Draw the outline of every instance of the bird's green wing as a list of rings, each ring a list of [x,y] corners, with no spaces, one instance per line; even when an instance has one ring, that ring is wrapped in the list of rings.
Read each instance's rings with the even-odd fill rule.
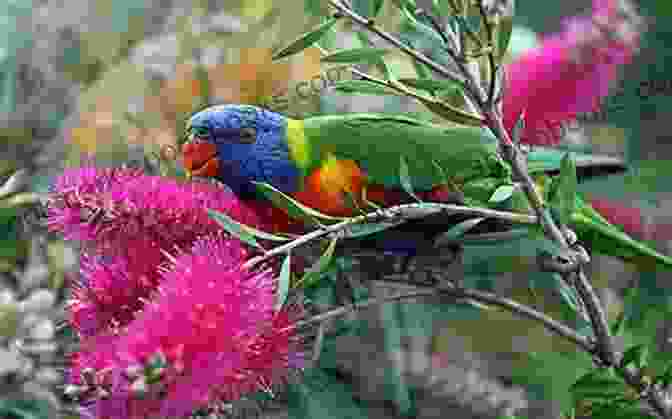
[[[326,154],[333,153],[338,159],[354,159],[367,173],[370,182],[391,187],[400,187],[400,159],[405,159],[415,189],[426,190],[445,181],[443,174],[458,184],[470,180],[489,177],[506,178],[510,177],[510,170],[497,154],[497,143],[495,137],[486,128],[459,126],[442,126],[401,116],[382,114],[347,114],[312,117],[304,120],[305,133],[313,164],[317,165]]]

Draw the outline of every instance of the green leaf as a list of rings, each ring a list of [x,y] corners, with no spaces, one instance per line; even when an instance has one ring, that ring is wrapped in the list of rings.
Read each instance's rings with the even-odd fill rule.
[[[291,275],[291,257],[290,253],[288,253],[282,264],[280,275],[278,281],[278,292],[275,310],[278,311],[282,308],[287,298],[289,290]]]
[[[305,273],[296,286],[301,286],[305,288],[311,287],[320,279],[320,275],[327,270],[332,260],[334,252],[338,239],[337,237],[334,237],[325,251],[320,257]]]
[[[208,210],[210,215],[221,225],[225,224],[231,227],[235,228],[239,228],[252,235],[260,239],[279,242],[283,242],[293,240],[288,237],[279,236],[261,231],[249,226],[239,223],[227,215],[223,213],[213,210]]]
[[[212,218],[229,233],[233,236],[246,243],[257,248],[262,249],[264,248],[257,242],[254,235],[241,224],[235,221],[226,215],[222,213],[209,209],[207,211],[210,217]]]
[[[446,103],[428,98],[427,99],[421,98],[416,98],[433,113],[449,121],[470,126],[482,126],[483,122],[475,116],[471,117],[467,111],[467,115],[458,112]]]
[[[335,90],[343,93],[354,94],[381,95],[401,95],[393,89],[365,80],[342,80],[344,81],[339,81],[333,84]]]
[[[495,190],[490,198],[488,202],[495,203],[503,202],[511,197],[516,188],[516,185],[502,185]]]
[[[414,191],[413,185],[410,177],[408,165],[404,157],[400,155],[400,169],[399,176],[402,187],[406,193],[407,193],[412,197],[418,202],[423,202],[417,196]]]
[[[431,6],[433,15],[439,17],[449,17],[452,13],[452,9],[450,5],[448,0],[432,0]]]
[[[560,174],[552,180],[550,187],[551,189],[551,197],[550,206],[556,212],[555,216],[559,217],[559,222],[566,225],[570,223],[572,215],[575,211],[576,207],[576,199],[578,184],[575,163],[568,152],[561,161]]]
[[[666,366],[666,367],[663,373],[659,375],[656,377],[656,381],[661,383],[661,384],[664,388],[668,386],[672,383],[672,362]]]
[[[415,11],[417,8],[416,2],[413,0],[392,0],[396,7],[401,11],[406,14]]]
[[[296,54],[311,46],[320,40],[330,29],[336,23],[337,19],[333,17],[321,24],[311,31],[301,36],[279,51],[274,54],[272,58],[273,61]]]
[[[352,7],[355,12],[360,15],[367,18],[373,18],[377,16],[381,9],[383,4],[383,0],[352,0]]]
[[[395,81],[398,79],[397,78],[393,71],[385,61],[383,57],[381,57],[376,61],[374,61],[376,67],[380,70],[387,81]]]
[[[253,182],[259,192],[273,203],[277,207],[286,212],[290,217],[300,219],[312,223],[316,223],[316,221],[323,221],[333,223],[343,221],[347,219],[343,217],[337,217],[326,215],[304,205],[278,190],[269,184],[260,182]]]
[[[578,297],[573,289],[566,284],[559,275],[551,275],[556,279],[557,289],[560,295],[563,302],[571,309],[573,314],[575,315],[579,313],[579,306],[578,308],[579,301]]]
[[[592,397],[614,398],[623,395],[629,387],[619,379],[613,376],[610,372],[602,370],[594,370],[582,376],[570,387],[570,391],[574,396],[578,400],[585,398]]]
[[[327,63],[370,63],[378,59],[389,52],[388,49],[368,47],[363,47],[361,48],[345,49],[333,52],[321,58],[321,61]]]
[[[53,417],[53,410],[49,401],[45,399],[21,398],[20,397],[15,399],[5,397],[5,398],[0,399],[0,417],[10,419],[47,419]]]
[[[325,16],[325,8],[321,5],[324,3],[320,0],[304,0],[304,8],[305,12],[309,15],[316,16]]]
[[[626,312],[624,309],[617,317],[614,322],[610,327],[610,331],[613,336],[618,336],[622,334],[623,333],[627,317]]]
[[[397,226],[404,223],[406,221],[395,221],[391,222],[370,223],[362,224],[355,224],[349,227],[344,232],[344,238],[359,238],[374,234]]]
[[[431,79],[432,74],[428,67],[423,63],[419,62],[415,57],[412,61],[412,63],[418,76],[422,79]]]
[[[452,18],[458,23],[459,27],[463,30],[469,30],[477,34],[479,33],[482,22],[481,21],[480,16],[468,16],[456,15]]]
[[[450,80],[442,80],[427,78],[403,78],[398,80],[400,82],[414,88],[428,91],[433,92],[441,90],[443,91],[448,90],[458,90],[463,88],[458,82]]]
[[[477,217],[462,222],[457,224],[444,233],[440,234],[434,241],[434,247],[439,247],[449,243],[457,241],[457,239],[461,238],[465,233],[477,225],[485,219],[484,217]]]
[[[621,368],[627,367],[630,363],[634,363],[635,368],[643,368],[646,364],[648,357],[649,353],[648,349],[648,345],[644,344],[640,344],[634,346],[630,348],[624,353],[623,358],[620,364]]]
[[[510,16],[502,16],[499,23],[497,30],[497,41],[498,55],[500,58],[505,56],[506,52],[508,48],[511,37],[513,26],[513,18]]]

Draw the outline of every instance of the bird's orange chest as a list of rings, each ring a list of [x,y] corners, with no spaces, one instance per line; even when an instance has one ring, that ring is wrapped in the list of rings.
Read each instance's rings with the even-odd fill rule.
[[[361,205],[362,189],[366,183],[366,176],[357,163],[352,160],[340,160],[330,155],[321,166],[315,169],[303,178],[303,184],[299,190],[292,195],[300,202],[327,215],[340,216],[352,216],[355,212],[351,201],[355,200],[356,205]]]
[[[409,194],[398,188],[391,188],[381,185],[368,183],[365,173],[354,160],[340,160],[330,155],[322,165],[303,178],[303,184],[299,191],[292,194],[295,199],[307,206],[327,215],[348,217],[358,215],[357,207],[366,210],[372,209],[367,203],[373,203],[383,206],[390,206],[413,202]],[[452,190],[448,185],[436,185],[432,190],[415,192],[423,200],[439,202],[450,202]]]

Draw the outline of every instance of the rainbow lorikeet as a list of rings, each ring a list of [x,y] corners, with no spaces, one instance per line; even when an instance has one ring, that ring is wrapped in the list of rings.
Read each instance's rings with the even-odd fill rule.
[[[216,105],[195,113],[186,124],[187,140],[182,147],[185,170],[191,176],[216,178],[228,186],[241,200],[256,201],[264,199],[253,182],[267,183],[302,203],[327,215],[342,216],[356,215],[358,206],[370,203],[383,206],[413,201],[400,176],[401,161],[405,162],[413,192],[422,200],[438,202],[465,203],[469,205],[528,211],[529,207],[518,189],[507,201],[509,208],[502,208],[502,202],[489,201],[495,190],[504,185],[513,185],[510,166],[498,155],[496,138],[485,127],[443,126],[402,116],[369,113],[319,116],[298,120],[252,105]],[[672,259],[632,239],[619,228],[609,223],[578,195],[569,226],[577,232],[579,240],[595,251],[635,262],[672,266]],[[528,170],[541,183],[558,170],[565,151],[535,147],[528,155]],[[420,237],[427,239],[450,228],[450,220],[443,216],[424,223],[416,223],[406,227],[406,232],[416,229],[424,230]],[[581,163],[595,160],[592,155],[574,153],[578,177],[590,176],[595,165]],[[605,159],[603,170],[625,170],[620,161]],[[501,224],[482,224],[476,227],[501,228]],[[386,231],[380,233],[391,247]]]

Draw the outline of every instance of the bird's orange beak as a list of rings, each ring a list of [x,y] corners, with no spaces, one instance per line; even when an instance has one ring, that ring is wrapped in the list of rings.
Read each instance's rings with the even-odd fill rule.
[[[220,162],[217,153],[217,149],[215,145],[211,143],[202,141],[190,141],[194,138],[191,136],[189,141],[182,145],[181,149],[183,156],[184,168],[189,179],[194,176],[201,177],[215,177],[219,174]]]

